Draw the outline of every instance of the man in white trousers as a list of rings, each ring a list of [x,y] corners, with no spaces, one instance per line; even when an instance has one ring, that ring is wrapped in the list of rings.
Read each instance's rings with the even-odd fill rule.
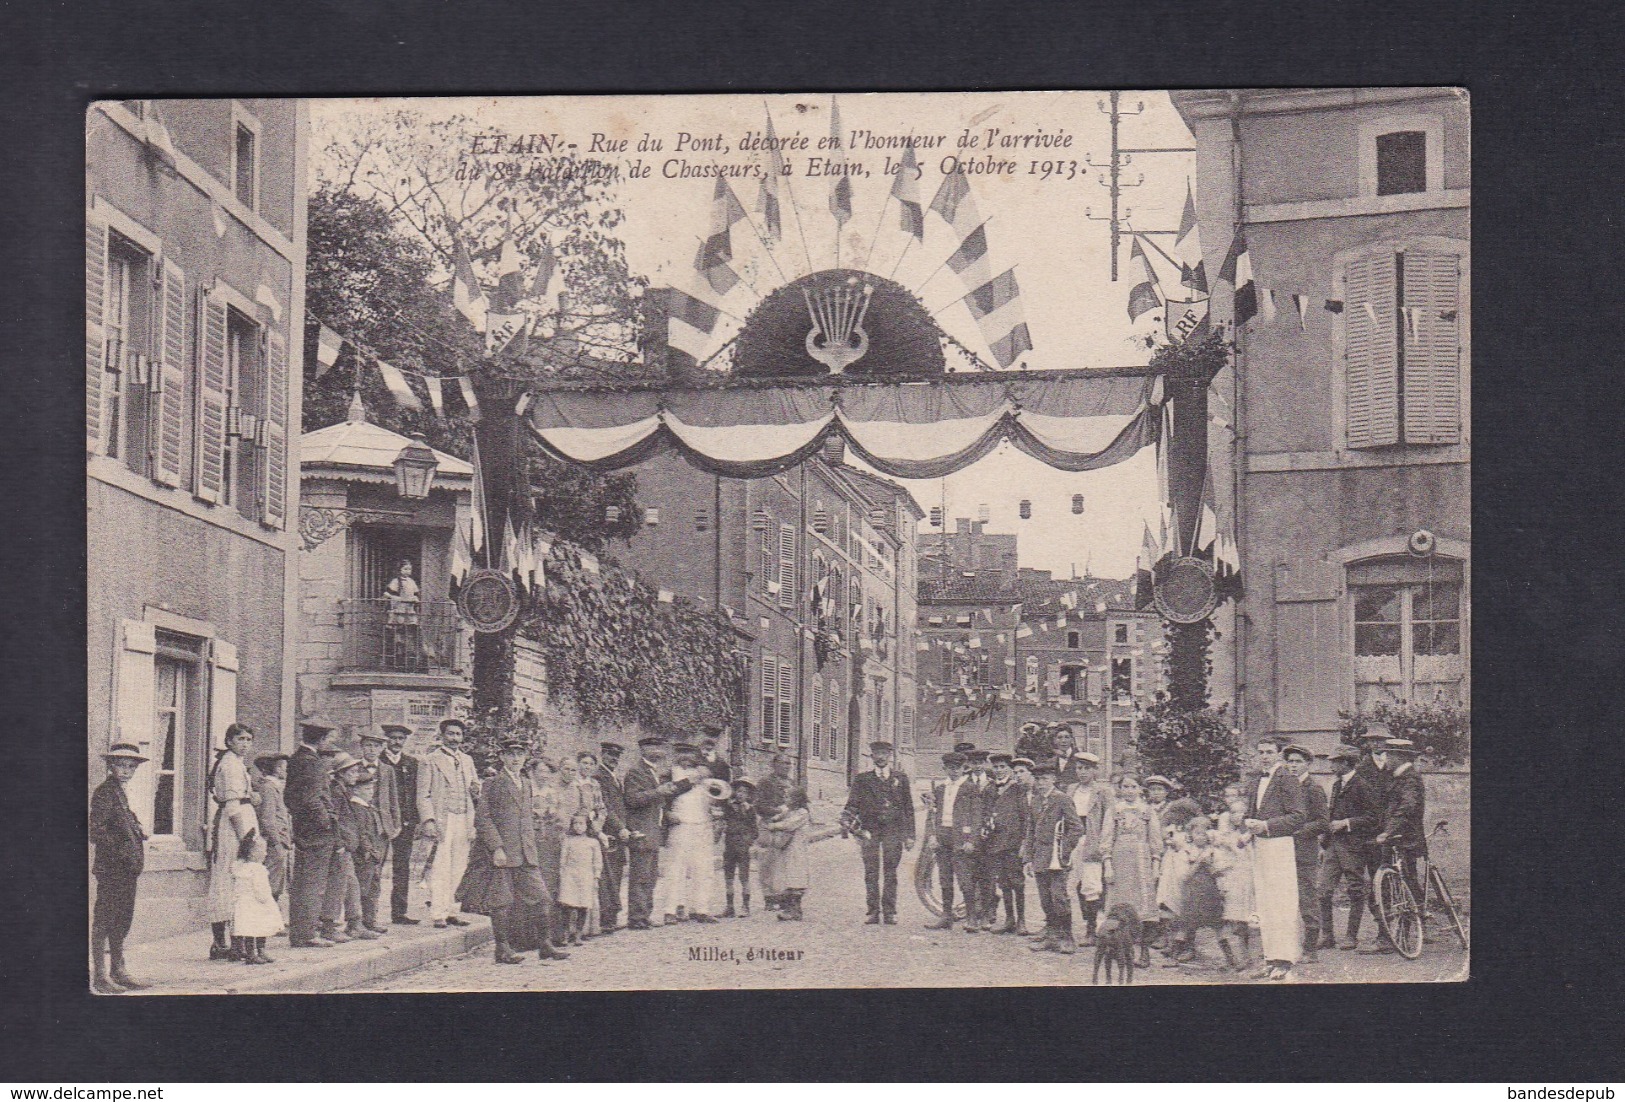
[[[472,841],[475,805],[479,790],[477,770],[471,757],[460,749],[467,727],[461,718],[451,717],[440,722],[438,746],[423,758],[419,784],[419,833],[435,847],[428,873],[430,916],[435,927],[469,925],[459,916],[455,893],[466,870]]]
[[[670,826],[667,848],[662,855],[661,880],[657,893],[664,909],[656,907],[656,913],[685,917],[689,920],[704,923],[714,922],[717,873],[713,802],[702,783],[709,775],[694,747],[683,744],[678,747],[672,777],[675,782],[688,781],[694,785],[671,798],[668,818]]]

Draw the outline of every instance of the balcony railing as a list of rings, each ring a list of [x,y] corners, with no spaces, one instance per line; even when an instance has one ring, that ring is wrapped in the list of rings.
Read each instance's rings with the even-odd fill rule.
[[[460,671],[458,617],[454,601],[426,601],[408,602],[384,599],[348,599],[340,602],[343,649],[340,669],[354,671],[445,674]]]

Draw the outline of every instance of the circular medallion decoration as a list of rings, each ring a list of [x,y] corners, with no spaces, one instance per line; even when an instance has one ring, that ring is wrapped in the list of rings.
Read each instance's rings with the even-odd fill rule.
[[[1174,623],[1187,624],[1198,623],[1210,616],[1218,604],[1218,596],[1214,582],[1214,569],[1207,561],[1191,557],[1182,557],[1173,560],[1159,572],[1155,585],[1153,603],[1164,618]]]
[[[485,633],[499,632],[511,626],[518,616],[520,604],[517,588],[511,578],[497,570],[482,568],[472,572],[460,591],[458,597],[459,610],[475,631]]]

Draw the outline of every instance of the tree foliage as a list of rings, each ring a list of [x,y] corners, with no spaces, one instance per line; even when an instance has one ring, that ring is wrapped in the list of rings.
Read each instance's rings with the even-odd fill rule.
[[[1167,696],[1161,696],[1140,719],[1136,746],[1142,769],[1148,774],[1161,774],[1179,780],[1191,794],[1199,798],[1216,796],[1239,777],[1239,747],[1226,706],[1185,708]]]

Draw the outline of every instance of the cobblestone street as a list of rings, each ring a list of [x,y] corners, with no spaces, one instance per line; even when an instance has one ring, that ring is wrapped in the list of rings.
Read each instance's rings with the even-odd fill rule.
[[[642,933],[623,931],[572,949],[569,961],[542,964],[530,953],[522,966],[497,967],[486,948],[351,989],[359,991],[434,992],[470,990],[636,990],[659,989],[997,986],[1089,985],[1093,950],[1081,950],[1073,957],[1029,951],[1026,938],[923,929],[931,917],[913,893],[911,877],[916,851],[906,855],[899,872],[899,923],[895,926],[865,926],[860,860],[855,841],[833,838],[811,846],[813,888],[805,899],[805,922],[785,923],[756,903],[754,916],[708,926],[685,923]],[[1298,982],[1415,982],[1466,979],[1467,957],[1454,944],[1430,945],[1419,960],[1332,951],[1322,953],[1322,963],[1297,968]],[[1151,969],[1136,970],[1135,983],[1251,983],[1210,966],[1167,967],[1155,952]],[[1030,924],[1042,925],[1035,899],[1029,889]],[[1204,957],[1218,952],[1204,940]]]

